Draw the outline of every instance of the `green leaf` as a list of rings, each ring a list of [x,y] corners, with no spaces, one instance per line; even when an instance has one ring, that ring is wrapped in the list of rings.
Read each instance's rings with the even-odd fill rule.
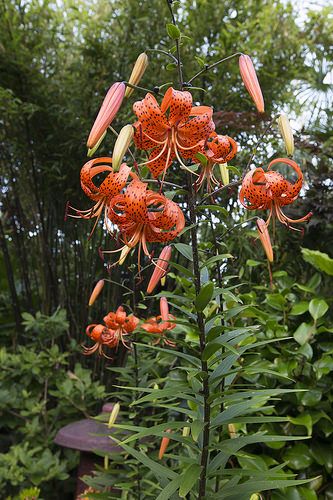
[[[219,212],[225,216],[229,216],[229,212],[225,208],[221,206],[216,204],[217,205],[200,205],[195,209],[198,210],[207,210],[212,211]]]
[[[208,304],[212,298],[214,291],[214,284],[211,282],[207,283],[201,287],[199,294],[196,298],[195,301],[195,306],[197,311],[203,311]]]
[[[313,319],[316,321],[320,318],[325,315],[329,307],[325,300],[316,298],[315,298],[310,301],[309,307],[309,311]]]
[[[333,277],[333,260],[325,253],[315,250],[311,250],[306,248],[302,248],[303,259],[310,264],[320,271],[324,272],[329,275]]]
[[[176,492],[180,485],[182,480],[182,476],[177,476],[177,477],[168,483],[167,485],[158,496],[155,500],[169,500],[175,492]]]
[[[195,154],[195,156],[202,165],[206,166],[208,162],[208,161],[207,157],[203,154],[199,152]]]
[[[287,461],[289,466],[294,470],[302,470],[308,468],[312,464],[313,460],[309,452],[309,447],[302,443],[297,443],[283,454],[283,460]]]
[[[216,262],[221,261],[219,260],[224,260],[229,259],[234,257],[232,255],[228,253],[229,254],[222,254],[213,256],[203,263],[201,267],[208,267]]]
[[[294,304],[289,314],[292,315],[299,315],[303,314],[308,311],[309,305],[310,304],[306,301],[301,301],[300,303]]]
[[[246,266],[251,267],[256,267],[262,264],[263,263],[255,260],[249,259],[246,262]]]
[[[141,463],[145,466],[155,475],[158,480],[160,476],[167,479],[174,479],[178,477],[178,475],[168,467],[166,467],[156,462],[148,457],[143,453],[125,444],[124,444],[113,436],[110,436],[112,440],[116,442],[120,446],[128,453],[138,460]]]
[[[193,261],[193,256],[192,247],[189,245],[182,243],[175,243],[174,246],[182,255],[188,259],[188,260]]]
[[[179,495],[181,498],[185,498],[188,493],[189,493],[197,481],[200,475],[201,468],[199,464],[193,464],[185,470],[185,472],[181,475],[182,479],[179,490]]]
[[[294,333],[294,337],[296,341],[297,342],[302,346],[308,342],[311,338],[314,333],[315,329],[313,325],[304,322],[300,324],[300,325]]]
[[[190,424],[191,430],[191,434],[194,441],[197,442],[199,436],[202,431],[204,426],[204,422],[200,420],[195,420]]]
[[[175,63],[168,63],[166,66],[166,70],[169,71],[173,71],[177,68],[177,64]]]
[[[167,23],[169,24],[166,24],[166,29],[169,36],[171,38],[175,40],[175,39],[179,39],[181,35],[181,33],[178,27],[171,23]]]
[[[192,272],[187,268],[177,263],[170,261],[172,262],[169,262],[170,267],[174,268],[179,271],[181,273],[190,278],[193,278],[194,276]]]
[[[312,432],[312,420],[311,415],[307,413],[303,413],[297,417],[289,417],[290,422],[295,425],[298,425],[306,427],[308,436],[311,436]]]
[[[333,468],[333,453],[331,445],[319,442],[312,442],[310,450],[311,454],[316,462],[320,465],[325,466],[328,473],[331,473]]]

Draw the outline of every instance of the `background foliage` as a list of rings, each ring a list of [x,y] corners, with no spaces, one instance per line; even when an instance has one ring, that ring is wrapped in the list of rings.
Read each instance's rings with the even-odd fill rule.
[[[86,325],[120,304],[119,288],[110,286],[91,314],[86,306],[93,282],[106,275],[96,249],[106,244],[98,231],[89,242],[88,224],[64,220],[64,209],[69,198],[74,206],[87,206],[79,190],[79,171],[86,158],[85,142],[95,114],[110,83],[126,78],[138,53],[148,48],[170,47],[163,20],[168,10],[162,1],[66,1],[59,5],[49,1],[12,1],[2,3],[0,16],[1,216],[0,239],[3,253],[0,263],[2,363],[5,368],[1,382],[0,408],[7,408],[10,387],[11,410],[20,415],[16,422],[2,409],[1,429],[4,436],[9,432],[15,437],[5,442],[0,466],[10,471],[12,462],[20,463],[15,454],[33,457],[37,453],[43,465],[38,472],[48,469],[53,460],[54,476],[44,478],[50,481],[63,478],[73,461],[60,462],[51,444],[55,429],[79,415],[64,395],[67,381],[72,380],[69,393],[73,402],[80,395],[74,381],[66,376],[67,367],[85,382],[85,403],[79,410],[86,412],[103,393],[77,365],[80,361],[92,370],[93,377],[111,383],[103,362],[83,361],[78,348]],[[290,381],[272,375],[253,375],[246,382],[256,386],[311,389],[306,393],[282,398],[276,413],[290,417],[288,424],[276,424],[275,433],[308,435],[313,439],[290,445],[290,443],[274,443],[274,450],[266,445],[247,448],[249,457],[238,458],[240,464],[261,469],[270,454],[279,462],[288,461],[290,468],[301,476],[321,476],[315,487],[319,498],[332,498],[329,480],[331,466],[332,411],[330,373],[332,372],[331,313],[330,309],[317,318],[313,299],[331,306],[330,275],[302,258],[301,247],[332,254],[332,7],[310,4],[308,10],[298,15],[290,2],[237,0],[212,4],[207,0],[181,1],[177,10],[183,32],[192,39],[183,41],[185,78],[199,70],[204,61],[208,63],[239,50],[253,55],[268,109],[260,122],[239,78],[238,68],[234,61],[203,75],[197,86],[208,88],[209,94],[196,90],[193,97],[213,104],[219,131],[233,136],[242,147],[233,164],[242,171],[247,165],[248,153],[253,147],[256,151],[255,165],[267,165],[273,154],[283,155],[283,144],[274,125],[265,141],[255,145],[272,117],[283,109],[293,115],[296,131],[297,161],[302,165],[308,183],[292,215],[312,210],[315,213],[303,236],[278,228],[275,235],[274,291],[266,286],[269,277],[250,225],[233,227],[237,223],[245,223],[249,215],[239,210],[236,191],[221,194],[217,204],[228,208],[228,216],[222,210],[214,210],[213,229],[223,251],[236,257],[221,266],[221,273],[239,276],[245,284],[226,299],[226,307],[243,306],[233,325],[259,323],[262,325],[262,339],[294,337],[294,339],[263,347],[259,354],[247,355],[247,362],[267,370],[274,369]],[[154,81],[158,70],[159,81],[176,81],[176,71],[169,71],[163,54],[154,54],[143,84],[150,89],[159,82]],[[13,481],[14,476],[22,477],[22,485],[39,484],[31,468],[35,458],[4,476],[9,495],[17,492],[21,484]],[[200,250],[208,255],[215,249],[210,222],[202,226]],[[122,268],[113,271],[111,279],[132,288],[132,278]],[[50,406],[45,414],[44,385],[50,368]],[[175,273],[168,282],[168,290],[184,286],[181,276]],[[122,107],[118,122],[132,120],[131,106]],[[143,303],[143,315],[156,311],[153,301]],[[54,401],[61,401],[61,419],[54,418]],[[303,490],[290,490],[290,498],[306,498]],[[100,154],[111,152],[113,143],[109,136]],[[47,443],[44,440],[43,427],[46,413],[49,415]],[[182,174],[174,168],[174,182],[182,183]],[[181,265],[188,266],[185,258],[180,252],[175,259]],[[36,368],[31,388],[27,374]],[[13,395],[32,389],[27,398]],[[68,326],[58,306],[66,310]],[[52,364],[59,361],[59,371],[52,371]],[[186,232],[180,241],[188,243]],[[43,439],[35,441],[39,430]],[[122,299],[130,302],[130,294]]]

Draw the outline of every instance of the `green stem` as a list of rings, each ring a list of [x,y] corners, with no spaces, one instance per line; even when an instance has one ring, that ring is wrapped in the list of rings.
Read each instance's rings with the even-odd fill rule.
[[[234,57],[242,55],[242,53],[240,52],[238,52],[219,60],[216,62],[210,65],[205,65],[205,67],[194,75],[187,83],[191,85],[192,81],[204,73],[210,70],[224,62]]]
[[[203,354],[206,344],[204,322],[204,317],[203,313],[198,311],[197,315],[197,319],[199,330],[199,338],[201,361],[201,369],[204,374],[202,385],[202,390],[204,402],[204,422],[202,446],[200,463],[201,469],[199,484],[198,500],[204,499],[206,493],[207,471],[209,455],[210,425],[210,405],[208,401],[210,393],[209,389],[208,370],[208,362],[203,360]],[[196,195],[193,188],[192,181],[192,176],[189,172],[187,175],[188,189],[188,201],[191,224],[191,236],[193,256],[193,266],[195,289],[196,296],[199,296],[201,285],[200,276],[199,259],[197,235],[196,222],[197,224],[196,211]]]
[[[181,61],[180,50],[179,39],[175,39],[176,49],[177,66],[178,70],[178,77],[181,91],[183,88],[183,83],[182,65]],[[177,26],[177,25],[172,8],[172,0],[167,0],[167,4],[169,9],[172,21],[173,26]]]

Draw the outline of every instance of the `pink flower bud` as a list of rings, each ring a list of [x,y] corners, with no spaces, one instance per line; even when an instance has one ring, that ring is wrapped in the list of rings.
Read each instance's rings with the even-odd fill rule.
[[[266,254],[267,258],[269,262],[273,262],[273,251],[268,230],[266,223],[263,219],[259,218],[258,218],[256,222],[258,230],[259,237]]]
[[[124,98],[125,91],[126,87],[123,82],[115,82],[111,87],[106,95],[93,126],[89,135],[87,143],[87,147],[92,150],[96,144],[107,129],[115,117],[119,109]]]
[[[170,261],[172,251],[172,247],[169,245],[164,247],[159,257],[156,265],[148,285],[147,290],[148,294],[152,293],[155,288],[160,280],[166,275],[169,261]]]
[[[91,294],[89,301],[89,306],[92,306],[93,304],[100,294],[104,286],[104,280],[102,279],[103,280],[99,280],[95,286]]]
[[[251,58],[247,55],[242,54],[239,59],[239,63],[240,73],[245,86],[257,108],[260,113],[264,113],[264,101],[262,93],[255,69],[252,62]]]

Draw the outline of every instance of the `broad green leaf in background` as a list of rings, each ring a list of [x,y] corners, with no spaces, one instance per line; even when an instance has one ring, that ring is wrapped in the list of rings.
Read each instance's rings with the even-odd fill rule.
[[[326,253],[321,252],[317,250],[311,250],[306,248],[302,248],[303,259],[312,265],[317,269],[333,277],[333,259],[329,257]]]
[[[326,301],[322,299],[315,298],[310,301],[309,307],[309,311],[314,320],[316,321],[320,318],[325,315],[329,307]]]

